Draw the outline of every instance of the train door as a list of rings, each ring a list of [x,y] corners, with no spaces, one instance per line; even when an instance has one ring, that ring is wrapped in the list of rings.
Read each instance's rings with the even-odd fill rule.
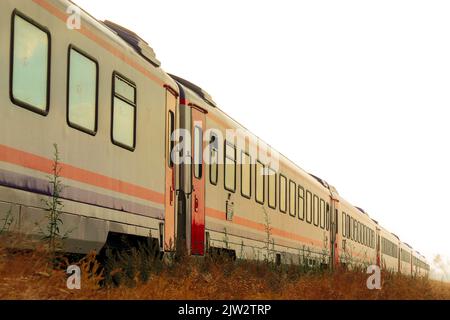
[[[381,267],[381,256],[380,239],[380,229],[378,228],[376,228],[376,262],[378,267]]]
[[[196,255],[204,255],[205,233],[205,177],[203,156],[204,144],[205,112],[201,108],[192,107],[192,148],[193,154],[192,177],[192,188],[191,215],[192,219],[191,228],[191,254]]]
[[[338,203],[336,200],[332,200],[331,221],[330,236],[331,244],[330,242],[331,248],[332,267],[334,268],[338,265],[339,261],[339,251],[338,244],[339,240],[338,233],[338,228],[339,224],[338,220],[339,214]]]
[[[173,136],[176,129],[176,118],[177,96],[175,91],[167,87],[166,92],[166,124],[165,128],[166,133],[165,151],[165,213],[164,236],[164,251],[173,251],[175,247],[176,217],[175,219],[176,205],[176,193],[175,170],[176,168],[172,154],[175,145],[174,136]]]
[[[339,224],[338,220],[339,214],[339,202],[338,195],[334,188],[330,186],[331,198],[330,226],[330,260],[331,268],[335,269],[339,263],[339,249],[338,244],[339,240],[338,235],[338,228]]]

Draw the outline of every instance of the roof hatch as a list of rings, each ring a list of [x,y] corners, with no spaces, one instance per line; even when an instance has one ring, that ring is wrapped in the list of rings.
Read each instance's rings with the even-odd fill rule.
[[[198,86],[180,77],[170,74],[168,75],[173,78],[173,79],[194,92],[198,95],[207,103],[213,107],[217,107],[216,103],[213,100],[210,94]]]
[[[106,20],[102,23],[113,31],[121,38],[134,48],[141,56],[152,64],[157,67],[161,67],[161,62],[157,59],[154,50],[150,47],[148,43],[138,36],[136,33],[110,21]]]

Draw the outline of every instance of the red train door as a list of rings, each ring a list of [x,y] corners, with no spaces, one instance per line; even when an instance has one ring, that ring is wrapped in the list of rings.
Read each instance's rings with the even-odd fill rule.
[[[169,88],[166,89],[166,115],[165,136],[166,134],[165,143],[165,213],[164,236],[164,251],[171,251],[175,249],[175,227],[176,223],[175,214],[175,203],[176,205],[175,196],[175,166],[172,157],[172,151],[174,148],[175,143],[172,138],[172,136],[176,128],[176,116],[175,118],[177,103],[177,99],[176,92]]]
[[[196,255],[204,255],[205,231],[205,177],[203,156],[204,144],[203,139],[205,124],[205,111],[194,106],[192,109],[192,151],[193,155],[192,176],[192,182],[193,188],[191,206],[192,217],[191,234],[191,254]]]

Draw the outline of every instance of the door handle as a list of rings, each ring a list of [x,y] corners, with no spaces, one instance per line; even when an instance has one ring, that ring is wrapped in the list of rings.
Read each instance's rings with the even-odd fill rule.
[[[194,211],[197,212],[198,212],[199,206],[199,202],[197,197],[195,194],[194,203]]]

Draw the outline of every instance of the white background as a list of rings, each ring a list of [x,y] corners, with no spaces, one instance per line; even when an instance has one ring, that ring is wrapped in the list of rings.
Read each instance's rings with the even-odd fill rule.
[[[372,217],[428,258],[430,263],[438,253],[450,265],[449,235],[450,227],[449,196],[450,166],[450,1],[372,1],[202,0],[166,0],[162,1],[116,0],[75,0],[79,5],[100,20],[108,19],[135,31],[154,48],[164,70],[190,80],[207,90],[223,110],[307,171],[319,176],[335,186],[341,195],[353,204],[364,208]]]

